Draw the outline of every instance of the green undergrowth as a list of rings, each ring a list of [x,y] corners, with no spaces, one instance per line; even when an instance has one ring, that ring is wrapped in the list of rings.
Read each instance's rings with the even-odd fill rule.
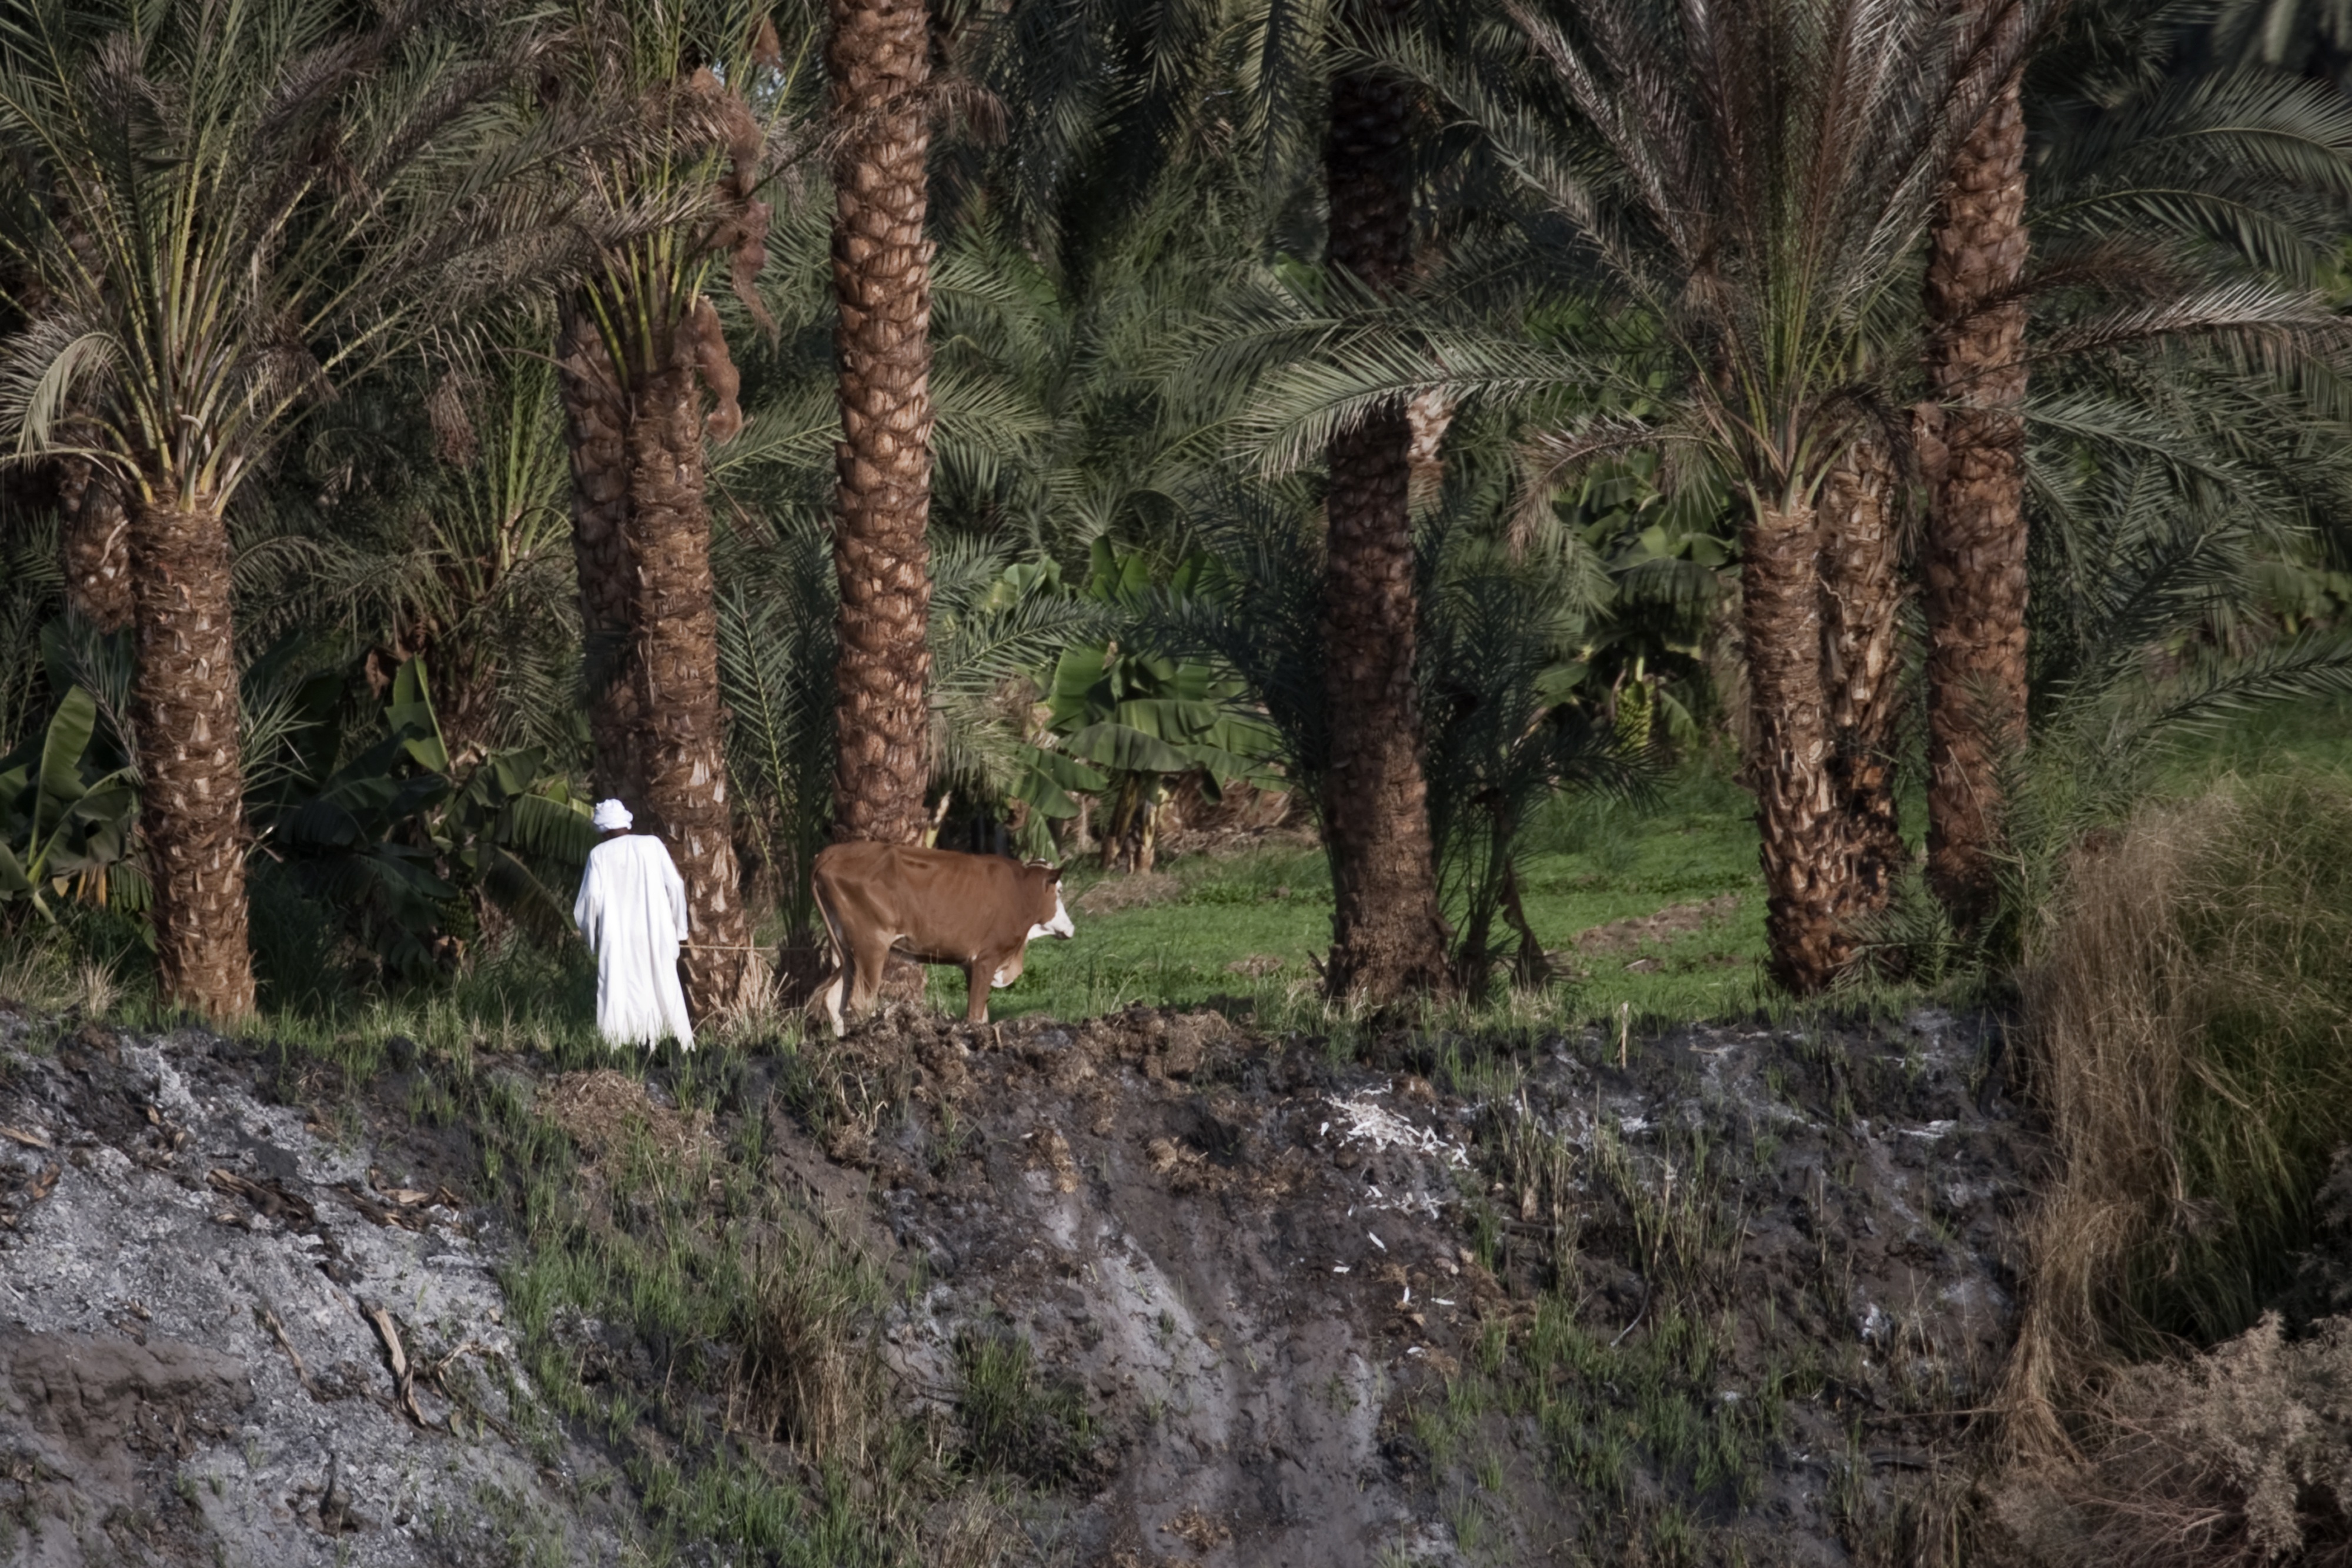
[[[1763,978],[1764,909],[1750,800],[1717,756],[1680,766],[1643,801],[1559,796],[1525,829],[1524,900],[1533,928],[1553,959],[1554,981],[1537,994],[1502,992],[1480,1016],[1500,1026],[1539,1022],[1555,1030],[1626,1018],[1657,1023],[1743,1016],[1782,1006]],[[1164,863],[1148,889],[1127,888],[1081,858],[1067,869],[1076,937],[1032,944],[1024,977],[992,997],[992,1017],[1088,1018],[1134,1005],[1215,1006],[1273,1030],[1321,1027],[1319,957],[1330,940],[1328,873],[1321,852],[1301,835],[1239,852],[1187,856]],[[333,940],[334,913],[299,897],[264,862],[256,863],[252,930],[267,1033],[331,1042],[404,1036],[419,1040],[490,1033],[540,1049],[585,1041],[593,1031],[593,974],[584,951],[494,939],[437,985],[389,991],[352,982]],[[68,906],[57,929],[18,917],[0,940],[0,995],[148,1027],[172,1022],[152,1005],[152,961],[135,921],[114,913]],[[2252,777],[2301,768],[2352,771],[2352,701],[2265,709],[2169,760],[2158,792],[2178,798],[2200,792],[2224,774]],[[960,1012],[965,1000],[960,973],[935,967],[929,994],[942,1010]],[[1579,936],[1664,914],[1663,931],[1579,945]],[[1915,790],[1903,802],[1916,847],[1924,810]]]
[[[1084,1413],[1028,1364],[1025,1343],[993,1341],[961,1362],[951,1413],[933,1404],[913,1408],[877,1355],[879,1320],[920,1278],[860,1245],[855,1228],[777,1176],[769,1161],[776,1118],[808,1113],[822,1136],[850,1101],[837,1068],[811,1062],[774,1037],[756,1055],[728,1040],[622,1060],[579,1041],[556,1041],[528,1076],[489,1039],[424,1045],[401,1080],[411,1115],[467,1124],[478,1143],[485,1197],[508,1213],[519,1243],[500,1279],[529,1373],[564,1428],[604,1449],[635,1491],[649,1534],[638,1546],[650,1564],[725,1561],[830,1568],[973,1568],[1003,1559],[1010,1500],[1024,1485],[1051,1485],[1075,1473],[1087,1432]],[[879,1113],[916,1113],[887,1092],[866,1095]],[[544,1462],[555,1458],[552,1428],[535,1435]],[[622,1076],[595,1082],[576,1074],[609,1066]]]

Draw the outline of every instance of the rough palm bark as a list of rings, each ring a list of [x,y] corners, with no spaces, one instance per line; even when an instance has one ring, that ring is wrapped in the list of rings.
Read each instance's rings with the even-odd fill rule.
[[[1823,676],[1823,614],[1817,515],[1811,505],[1757,506],[1743,531],[1741,580],[1746,660],[1751,695],[1752,736],[1745,770],[1757,804],[1773,978],[1798,995],[1819,991],[1832,979],[1852,954],[1845,921],[1855,900]]]
[[[1841,915],[1845,921],[1885,906],[1906,857],[1894,789],[1895,732],[1902,701],[1898,640],[1905,588],[1900,521],[1901,481],[1887,446],[1868,439],[1853,448],[1831,476],[1821,504],[1823,679],[1838,806],[1843,823],[1849,863],[1841,873],[1847,898]]]
[[[630,804],[639,831],[663,838],[688,890],[689,944],[682,960],[688,1000],[698,1020],[730,1016],[753,1002],[760,977],[734,845],[724,766],[725,716],[717,683],[717,632],[706,487],[706,434],[726,436],[740,426],[734,377],[714,307],[700,296],[648,318],[656,334],[647,360],[624,377],[585,308],[569,311],[557,346],[573,479],[573,536],[583,616],[596,788]],[[718,409],[706,413],[705,384],[718,395]]]
[[[1329,996],[1375,1000],[1445,990],[1451,986],[1418,745],[1420,729],[1414,678],[1415,603],[1409,514],[1412,428],[1404,405],[1385,407],[1333,439],[1329,447],[1324,622],[1330,751],[1324,789],[1324,824],[1334,875],[1333,943],[1325,976]],[[1386,71],[1348,71],[1332,81],[1326,162],[1330,264],[1377,291],[1402,287],[1412,263],[1410,138],[1414,106],[1409,84]],[[1396,0],[1355,0],[1346,19],[1357,30],[1402,22],[1411,8]]]
[[[844,142],[836,164],[832,267],[838,313],[836,332],[842,437],[836,447],[838,632],[835,836],[839,839],[918,843],[929,822],[922,798],[928,779],[929,580],[927,527],[930,484],[929,267],[932,247],[927,238],[929,18],[923,0],[833,0],[826,57],[834,121]]]
[[[135,602],[137,655],[131,703],[142,784],[142,831],[153,892],[158,986],[165,1001],[223,1021],[243,1019],[255,1010],[255,986],[249,954],[237,689],[230,608],[230,542],[221,510],[200,500],[191,505],[141,505],[133,514],[128,542]]]
[[[575,307],[565,311],[557,345],[560,392],[567,423],[575,563],[584,643],[583,679],[592,744],[593,789],[599,796],[635,800],[641,794],[642,771],[636,755],[637,646],[632,632],[632,578],[627,535],[631,509],[627,396],[592,318]]]
[[[699,1019],[735,1013],[750,1002],[758,972],[749,953],[751,935],[734,846],[724,761],[725,716],[718,684],[717,628],[705,476],[705,413],[700,370],[725,355],[719,323],[710,302],[699,298],[673,331],[668,359],[635,385],[628,433],[629,562],[636,596],[631,619],[637,632],[631,669],[638,719],[635,762],[639,771],[640,830],[663,837],[685,878],[689,908],[689,944],[682,957],[687,995]]]
[[[1929,719],[1928,873],[1932,887],[1964,924],[1984,919],[1996,895],[1994,848],[2001,800],[1998,771],[2003,757],[2023,744],[2026,701],[2027,531],[2022,490],[2025,310],[2018,291],[2029,246],[2023,223],[2025,131],[2019,82],[2010,80],[1957,155],[1933,230],[1926,297],[1933,327],[1928,370],[1942,409],[1943,458],[1937,479],[1924,564]]]
[[[68,607],[100,631],[112,632],[131,623],[135,608],[130,567],[130,517],[115,477],[87,457],[73,456],[58,460],[58,493],[63,517],[61,553]]]

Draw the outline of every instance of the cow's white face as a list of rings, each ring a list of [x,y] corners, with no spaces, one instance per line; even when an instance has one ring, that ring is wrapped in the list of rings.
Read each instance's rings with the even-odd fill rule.
[[[1074,927],[1063,900],[1059,887],[1055,886],[1055,908],[1054,915],[1049,922],[1033,925],[1028,934],[1028,940],[1049,936],[1066,939],[1074,936]]]

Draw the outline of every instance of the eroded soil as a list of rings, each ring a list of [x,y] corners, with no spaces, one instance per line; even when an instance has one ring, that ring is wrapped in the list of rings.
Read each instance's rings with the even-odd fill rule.
[[[951,1387],[959,1335],[1016,1333],[1096,1412],[1099,1463],[1032,1516],[1040,1543],[1075,1562],[1217,1563],[1632,1560],[1661,1517],[1688,1527],[1696,1559],[1836,1563],[1874,1553],[1928,1523],[1912,1493],[1956,1445],[2009,1339],[2011,1228],[2032,1146],[1984,1082],[1983,1029],[1933,1013],[1887,1027],[1809,1034],[1701,1027],[1628,1044],[1622,1067],[1612,1038],[1395,1043],[1386,1071],[1333,1063],[1318,1040],[1255,1040],[1218,1015],[1136,1010],[1075,1027],[1029,1019],[976,1030],[922,1018],[874,1025],[850,1047],[870,1065],[897,1062],[923,1113],[829,1134],[834,1162],[870,1173],[869,1201],[929,1283],[888,1332],[910,1387]],[[1580,1484],[1557,1400],[1528,1386],[1579,1382],[1580,1371],[1522,1354],[1545,1311],[1610,1341],[1565,1419],[1632,1433],[1601,1485]],[[1648,1418],[1745,1421],[1748,1474],[1707,1475],[1706,1456],[1640,1430]],[[1697,1390],[1613,1387],[1615,1373],[1672,1383],[1677,1343],[1701,1322],[1713,1338]],[[1549,1186],[1498,1155],[1516,1128],[1551,1137],[1558,1180]]]
[[[551,1546],[569,1563],[615,1562],[622,1526],[583,1479],[612,1480],[609,1466],[548,1420],[520,1366],[493,1270],[504,1245],[494,1219],[450,1187],[464,1152],[383,1136],[284,1092],[266,1053],[193,1030],[148,1039],[88,1025],[57,1040],[26,1019],[0,1019],[0,1563],[500,1563]]]
[[[659,1081],[507,1058],[482,1064],[583,1147],[633,1125],[685,1161],[720,1157],[757,1119],[763,1181],[866,1245],[898,1284],[876,1333],[904,1408],[970,1430],[975,1345],[1022,1346],[1058,1426],[1006,1446],[1014,1556],[1073,1565],[1879,1560],[1932,1521],[1933,1481],[2007,1343],[2011,1235],[2033,1147],[1986,1080],[1985,1025],[1939,1016],[1799,1034],[1754,1025],[1617,1036],[1373,1040],[1359,1062],[1308,1037],[1267,1040],[1218,1014],[1134,1010],[1076,1026],[1033,1019],[980,1028],[900,1013],[808,1054],[739,1058],[714,1108],[687,1114]],[[92,1027],[68,1037],[20,1019],[0,1058],[0,1563],[610,1561],[646,1536],[630,1439],[556,1421],[508,1333],[499,1269],[516,1246],[466,1125],[415,1119],[402,1074],[340,1096],[263,1051],[192,1032],[148,1040]],[[652,1403],[677,1368],[648,1349],[614,1361]]]

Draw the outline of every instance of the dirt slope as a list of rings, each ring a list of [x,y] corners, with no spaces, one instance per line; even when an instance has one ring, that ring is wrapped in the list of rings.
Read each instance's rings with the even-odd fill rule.
[[[1137,1011],[1076,1027],[1029,1021],[975,1031],[926,1019],[870,1030],[859,1050],[914,1061],[915,1094],[954,1110],[955,1154],[940,1157],[936,1111],[874,1141],[837,1129],[833,1154],[872,1173],[876,1203],[902,1249],[926,1260],[930,1285],[891,1327],[896,1354],[915,1386],[950,1385],[960,1335],[1011,1333],[1087,1395],[1108,1455],[1035,1529],[1075,1561],[1276,1564],[1541,1560],[1632,1550],[1643,1521],[1681,1509],[1709,1556],[1739,1549],[1752,1561],[1846,1562],[1919,1523],[1902,1494],[1951,1446],[2008,1343],[2011,1224],[2030,1146],[2002,1111],[1978,1108],[1981,1030],[1936,1014],[1846,1038],[1697,1027],[1629,1046],[1623,1069],[1605,1036],[1539,1041],[1502,1065],[1508,1102],[1438,1092],[1424,1074],[1470,1086],[1448,1042],[1415,1045],[1387,1072],[1331,1064],[1316,1041],[1269,1046],[1214,1015]],[[1777,1407],[1747,1476],[1713,1479],[1637,1432],[1618,1473],[1597,1490],[1564,1480],[1563,1446],[1535,1428],[1535,1401],[1500,1386],[1546,1300],[1614,1331],[1616,1352],[1670,1333],[1676,1162],[1687,1207],[1709,1207],[1726,1243],[1719,1273],[1685,1312],[1727,1326],[1696,1400],[1719,1412],[1760,1397]],[[1556,1134],[1568,1150],[1562,1193],[1497,1190],[1495,1149],[1513,1124]],[[1483,1361],[1488,1406],[1449,1435],[1429,1420]],[[1535,1216],[1552,1197],[1574,1211],[1565,1238]],[[1606,1426],[1619,1390],[1595,1387],[1587,1426]],[[1711,1144],[1715,1174],[1691,1164]]]
[[[588,1146],[614,1117],[652,1117],[711,1159],[759,1122],[762,1182],[862,1238],[899,1284],[877,1332],[898,1401],[1005,1465],[1014,1560],[1109,1565],[1878,1560],[1930,1521],[1922,1490],[2005,1343],[2010,1223],[2032,1148],[1998,1106],[1979,1111],[1980,1030],[1937,1016],[1838,1033],[1690,1028],[1654,1041],[1611,1037],[1390,1040],[1363,1066],[1311,1040],[1265,1040],[1216,1015],[1134,1011],[1077,1026],[889,1019],[809,1055],[737,1058],[711,1118],[681,1117],[662,1085],[509,1058],[482,1068]],[[0,1019],[0,1563],[480,1563],[623,1561],[656,1538],[628,1435],[567,1427],[527,1374],[499,1273],[520,1244],[492,1205],[468,1127],[416,1122],[398,1078],[331,1105],[258,1050],[191,1032],[155,1039]],[[654,1410],[686,1364],[646,1352],[610,1357]],[[994,1416],[981,1368],[1023,1367],[1025,1405]],[[739,1561],[732,1547],[671,1541],[688,1561]]]
[[[376,1191],[371,1145],[291,1105],[264,1103],[255,1066],[235,1044],[192,1031],[149,1040],[88,1027],[51,1048],[21,1020],[1,1019],[0,1208],[0,1563],[389,1563],[511,1561],[506,1542],[559,1529],[570,1562],[612,1562],[618,1537],[573,1482],[605,1467],[554,1432],[520,1375],[496,1281],[497,1233],[442,1192]],[[410,1373],[396,1379],[383,1315]]]

